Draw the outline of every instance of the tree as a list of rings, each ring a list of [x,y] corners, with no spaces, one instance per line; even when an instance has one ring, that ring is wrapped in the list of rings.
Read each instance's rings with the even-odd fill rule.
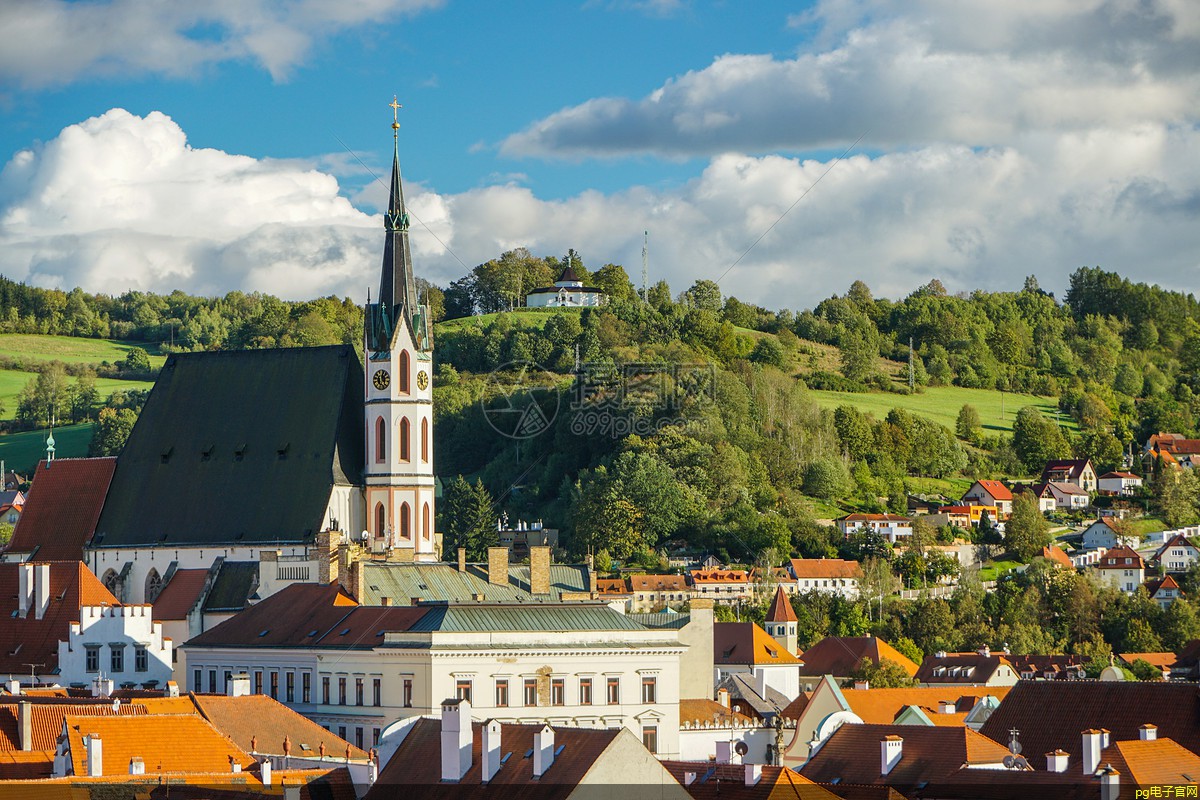
[[[829,501],[845,495],[849,490],[850,478],[845,464],[841,459],[830,456],[823,456],[813,461],[806,469],[804,475],[804,490],[806,494]]]
[[[782,345],[775,336],[767,336],[758,340],[748,359],[754,362],[783,369],[787,368],[787,359]]]
[[[722,309],[722,295],[719,285],[713,281],[705,279],[696,281],[685,293],[684,300],[694,308],[717,312]]]
[[[1014,422],[1012,443],[1013,447],[1026,470],[1030,472],[1040,472],[1048,461],[1065,457],[1069,451],[1066,439],[1058,425],[1046,419],[1035,406],[1027,406],[1020,409]]]
[[[1031,492],[1022,492],[1014,499],[1012,512],[1006,525],[1005,538],[1005,546],[1021,561],[1027,563],[1050,543],[1049,525],[1039,509],[1037,500]]]
[[[1162,669],[1151,664],[1144,659],[1138,658],[1130,665],[1129,669],[1139,681],[1159,681],[1163,680],[1163,673]]]
[[[916,682],[901,665],[890,659],[882,658],[876,663],[865,656],[851,672],[848,686],[852,686],[856,682],[863,681],[868,682],[871,688],[902,688],[915,686]]]
[[[851,459],[858,460],[866,458],[872,451],[874,447],[874,439],[870,420],[859,410],[853,406],[841,405],[834,410],[834,427],[843,449]]]
[[[119,455],[137,420],[137,412],[128,408],[117,408],[105,407],[100,409],[88,450],[89,457]]]
[[[981,442],[983,437],[982,422],[978,412],[971,404],[964,404],[961,408],[957,417],[955,430],[958,437],[978,446]]]
[[[1158,470],[1151,487],[1159,514],[1166,524],[1172,529],[1192,524],[1197,518],[1196,500],[1200,495],[1200,482],[1192,470],[1164,467]]]
[[[479,479],[471,485],[460,474],[446,486],[438,509],[441,515],[441,528],[444,533],[444,560],[456,561],[458,548],[465,548],[467,561],[478,561],[486,560],[488,546],[494,546],[497,541],[497,532],[494,503],[490,494]]]
[[[119,364],[122,370],[127,372],[141,374],[149,374],[152,370],[151,364],[148,353],[142,347],[132,347],[127,352],[125,357]]]
[[[47,425],[53,416],[54,421],[61,422],[70,417],[71,396],[64,366],[61,362],[53,361],[46,365],[36,377],[29,380],[18,395],[17,408],[17,419],[30,425],[39,426]]]

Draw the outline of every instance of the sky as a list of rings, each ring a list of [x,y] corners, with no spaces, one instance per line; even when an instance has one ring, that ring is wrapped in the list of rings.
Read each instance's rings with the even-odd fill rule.
[[[1061,297],[1073,270],[1091,265],[1173,289],[1195,291],[1200,277],[1200,19],[1193,0],[821,0],[805,3],[682,0],[211,0],[200,4],[140,0],[4,0],[0,10],[0,274],[36,285],[118,294],[129,289],[214,295],[242,289],[299,300],[332,294],[362,300],[378,280],[383,241],[381,209],[392,152],[392,96],[399,98],[399,144],[417,274],[443,286],[512,247],[558,257],[573,247],[591,268],[617,262],[640,284],[644,236],[650,283],[665,279],[677,293],[700,279],[718,280],[725,294],[772,308],[804,309],[862,279],[877,296],[900,298],[937,277],[950,291],[1019,290],[1028,274]]]

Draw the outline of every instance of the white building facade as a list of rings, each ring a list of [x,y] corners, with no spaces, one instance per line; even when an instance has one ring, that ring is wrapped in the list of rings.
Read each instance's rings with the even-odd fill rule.
[[[80,608],[80,621],[71,623],[67,641],[58,642],[59,666],[58,682],[65,686],[84,686],[101,676],[111,679],[116,686],[131,686],[162,687],[172,678],[172,640],[163,636],[162,624],[152,620],[152,608],[148,605],[86,606]]]

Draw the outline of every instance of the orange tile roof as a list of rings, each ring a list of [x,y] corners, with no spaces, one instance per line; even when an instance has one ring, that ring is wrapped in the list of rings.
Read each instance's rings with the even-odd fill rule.
[[[620,578],[603,578],[597,580],[597,593],[602,595],[607,594],[611,595],[618,594],[628,594],[630,591],[625,580]]]
[[[765,619],[768,622],[798,622],[797,616],[791,604],[789,597],[782,586],[778,586],[774,597]]]
[[[1052,545],[1047,547],[1042,547],[1042,557],[1059,565],[1067,569],[1075,569],[1071,561],[1069,556],[1059,547]]]
[[[191,698],[199,712],[218,730],[249,753],[253,739],[255,752],[282,756],[284,738],[289,739],[291,755],[318,756],[323,742],[329,755],[343,757],[349,745],[352,759],[367,759],[367,753],[345,741],[316,723],[266,695],[251,695],[233,698],[223,695],[193,694]]]
[[[43,460],[38,465],[26,501],[26,506],[13,532],[13,537],[6,550],[23,553],[30,552],[37,561],[81,561],[84,548],[94,532],[115,467],[116,458],[107,458],[57,459],[49,466]]]
[[[1125,545],[1119,545],[1106,551],[1097,564],[1096,568],[1109,569],[1128,568],[1133,567],[1144,568],[1145,563],[1140,554]],[[1125,558],[1133,559],[1130,564],[1123,563]]]
[[[1169,738],[1159,738],[1152,740],[1136,740],[1115,742],[1101,753],[1101,763],[1111,763],[1124,777],[1128,776],[1133,784],[1144,786],[1159,784],[1184,785],[1194,783],[1200,772],[1200,756],[1188,750]]]
[[[65,720],[74,775],[87,775],[85,735],[97,734],[102,742],[102,774],[127,776],[130,760],[136,757],[143,759],[146,774],[167,773],[214,773],[230,771],[230,757],[245,770],[256,761],[201,717],[194,715],[151,715],[135,717],[91,717],[67,716]]]
[[[801,664],[800,660],[790,653],[771,637],[760,627],[754,623],[719,622],[714,624],[714,663],[724,665]]]
[[[1001,701],[1007,694],[1009,687],[989,687],[980,695],[958,696],[958,691],[944,687],[916,687],[910,688],[847,689],[842,692],[852,711],[866,723],[873,724],[891,724],[902,710],[910,705],[924,708],[932,721],[936,717],[964,716],[972,709],[981,695],[990,695]],[[935,713],[942,701],[954,701],[956,710],[953,714]]]
[[[184,620],[197,603],[207,581],[209,569],[182,569],[176,571],[170,581],[153,601],[153,616],[155,620]]]
[[[919,666],[884,641],[872,636],[857,637],[826,637],[805,651],[802,657],[804,664],[800,674],[814,677],[828,674],[837,677],[848,677],[865,657],[875,663],[885,659],[890,660],[902,667],[909,676],[915,675]]]
[[[1131,665],[1138,660],[1143,660],[1152,665],[1164,669],[1168,669],[1176,663],[1177,657],[1176,653],[1166,652],[1147,652],[1143,653],[1122,653],[1117,656],[1127,665]]]
[[[975,481],[996,500],[1012,500],[1013,498],[1011,490],[999,480],[979,480]]]
[[[715,719],[726,725],[730,721],[743,724],[755,722],[752,718],[737,711],[726,707],[720,703],[710,699],[679,699],[679,721],[681,725],[687,722],[698,724],[713,723]]]
[[[857,562],[838,559],[790,559],[791,572],[796,579],[811,578],[853,578],[858,579],[862,577],[861,565]]]
[[[77,704],[52,704],[32,703],[29,707],[31,735],[30,749],[36,751],[54,751],[58,736],[62,733],[64,716],[107,717],[145,715],[148,709],[141,705],[121,703],[114,712],[111,700],[103,703]],[[0,705],[0,751],[18,751],[22,749],[19,739],[19,703]]]
[[[749,574],[743,570],[731,570],[713,569],[711,570],[694,570],[690,571],[691,582],[695,584],[732,583],[749,583]]]
[[[631,590],[644,592],[659,591],[687,591],[686,577],[682,575],[661,575],[640,574],[628,576]]]

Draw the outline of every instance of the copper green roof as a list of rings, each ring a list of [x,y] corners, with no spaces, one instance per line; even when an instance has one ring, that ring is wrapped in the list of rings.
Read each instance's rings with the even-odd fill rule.
[[[508,570],[508,582],[504,585],[489,584],[486,565],[469,563],[461,573],[454,563],[408,563],[362,562],[364,573],[362,603],[369,605],[382,604],[384,596],[395,604],[409,603],[414,598],[439,602],[471,602],[480,594],[489,603],[536,602],[560,602],[564,593],[584,593],[590,590],[587,567],[582,565],[552,565],[550,569],[550,593],[545,595],[531,595],[528,565],[511,565]]]
[[[417,622],[409,628],[409,632],[549,632],[646,630],[644,626],[603,604],[580,604],[554,605],[463,605],[435,606]]]

